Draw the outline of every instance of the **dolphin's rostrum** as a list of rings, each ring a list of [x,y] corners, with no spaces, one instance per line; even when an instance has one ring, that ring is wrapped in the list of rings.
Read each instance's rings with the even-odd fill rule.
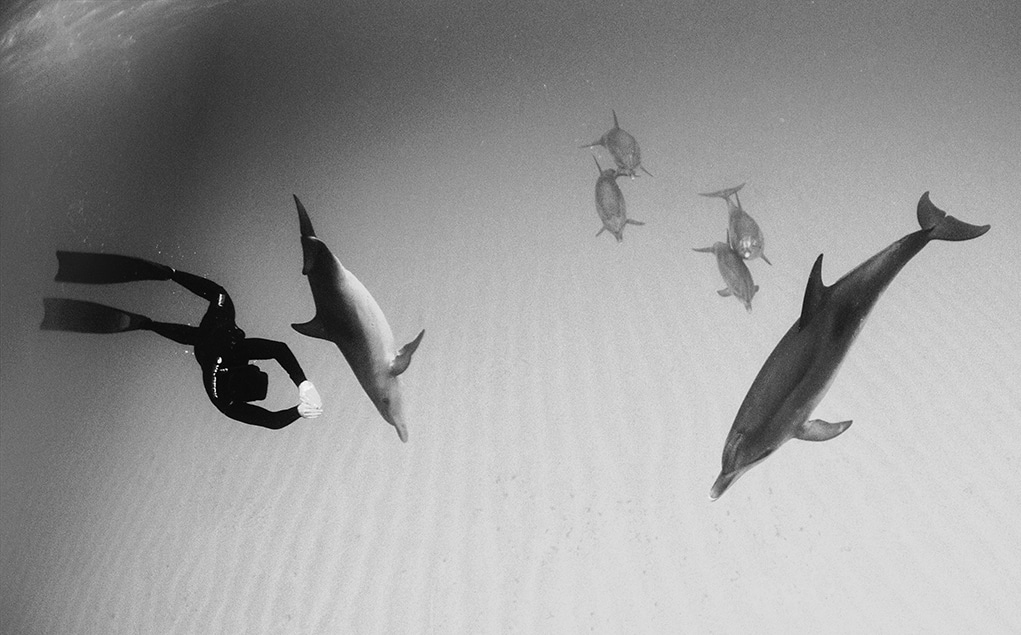
[[[759,371],[739,409],[726,441],[722,457],[722,469],[711,490],[710,497],[715,500],[727,490],[739,476],[771,454],[791,438],[823,442],[838,436],[851,425],[851,421],[832,423],[808,418],[827,390],[875,302],[904,265],[932,240],[961,241],[977,238],[988,231],[989,225],[978,226],[965,223],[947,214],[932,204],[927,191],[918,202],[917,216],[921,229],[905,236],[864,262],[830,286],[824,285],[821,278],[822,254],[816,259],[807,284],[800,317],[782,338]]]
[[[299,217],[303,258],[302,272],[308,279],[316,311],[315,317],[307,322],[291,326],[302,335],[332,341],[341,351],[364,390],[384,419],[396,429],[401,441],[406,442],[408,437],[398,376],[406,370],[424,334],[424,330],[412,341],[397,352],[392,330],[378,304],[361,282],[347,270],[316,235],[306,211],[299,199],[294,196]]]

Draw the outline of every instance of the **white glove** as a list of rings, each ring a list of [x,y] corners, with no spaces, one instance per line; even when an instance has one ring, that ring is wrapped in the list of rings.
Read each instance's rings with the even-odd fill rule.
[[[297,407],[300,416],[309,419],[313,419],[322,414],[322,403],[320,395],[312,382],[305,380],[298,387],[300,404]]]

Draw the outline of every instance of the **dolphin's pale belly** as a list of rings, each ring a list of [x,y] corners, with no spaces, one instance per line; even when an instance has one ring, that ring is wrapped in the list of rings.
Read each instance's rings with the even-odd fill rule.
[[[348,320],[342,320],[349,330],[338,339],[340,348],[366,391],[374,390],[379,376],[388,374],[389,365],[396,353],[392,331],[381,309],[366,288],[350,271],[346,271],[341,289]]]

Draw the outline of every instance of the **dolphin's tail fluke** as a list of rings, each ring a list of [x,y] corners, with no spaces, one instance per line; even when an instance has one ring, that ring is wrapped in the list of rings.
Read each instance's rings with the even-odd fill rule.
[[[990,229],[990,225],[973,225],[959,220],[936,207],[929,198],[929,192],[925,192],[920,199],[917,208],[917,219],[922,229],[930,230],[929,240],[963,241],[976,238],[984,234]]]
[[[307,236],[314,236],[316,235],[307,213],[303,205],[300,201],[297,196],[292,194],[298,211],[301,235],[304,237]]]

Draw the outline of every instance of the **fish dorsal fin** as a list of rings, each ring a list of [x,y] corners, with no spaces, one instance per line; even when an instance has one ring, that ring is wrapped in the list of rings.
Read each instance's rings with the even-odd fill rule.
[[[823,256],[821,253],[815,262],[809,277],[803,301],[802,311],[799,320],[799,329],[804,328],[811,320],[818,310],[823,301],[825,292],[827,288],[822,282],[821,273]]]
[[[419,345],[424,335],[424,328],[414,340],[402,347],[390,365],[390,374],[396,377],[405,371],[409,366],[413,354]]]
[[[304,323],[296,323],[292,324],[292,328],[299,333],[308,337],[333,341],[328,335],[322,321],[318,316],[309,321]]]

